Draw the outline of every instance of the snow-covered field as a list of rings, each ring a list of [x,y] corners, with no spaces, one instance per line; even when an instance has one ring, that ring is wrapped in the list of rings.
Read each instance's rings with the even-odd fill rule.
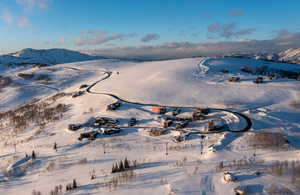
[[[264,82],[260,84],[252,83],[258,75],[242,72],[241,68],[246,66],[254,69],[263,66],[283,70],[300,72],[300,65],[284,64],[246,59],[222,58],[190,58],[176,60],[145,62],[132,62],[107,59],[55,65],[46,67],[3,69],[1,74],[12,78],[12,83],[8,86],[0,89],[0,110],[4,112],[15,108],[35,98],[42,102],[60,92],[71,93],[77,91],[82,84],[90,85],[98,81],[91,89],[95,94],[85,92],[82,96],[74,98],[67,95],[53,101],[53,105],[60,103],[68,105],[68,109],[59,120],[47,124],[41,128],[37,125],[25,128],[16,133],[4,124],[1,125],[0,154],[0,194],[31,194],[34,189],[48,195],[56,186],[62,185],[64,194],[66,185],[75,178],[79,187],[65,194],[199,194],[203,195],[214,194],[234,194],[233,189],[238,186],[248,186],[248,191],[254,194],[267,194],[267,190],[271,184],[288,188],[296,194],[300,191],[295,182],[291,182],[291,178],[284,174],[275,175],[266,169],[278,161],[291,161],[299,159],[300,103],[300,81],[284,78],[270,79],[264,76]],[[150,106],[125,103],[117,111],[106,111],[106,106],[116,101],[113,97],[95,93],[110,93],[130,101],[135,102],[183,107],[221,108],[239,112],[249,117],[253,124],[250,131],[238,133],[225,132],[201,136],[196,134],[191,136],[185,141],[178,143],[172,142],[172,133],[155,137],[150,136],[147,128],[125,128],[119,134],[100,136],[94,140],[77,140],[81,132],[92,130],[86,127],[74,132],[68,130],[68,124],[84,123],[96,116],[105,116],[119,119],[121,126],[125,125],[130,117],[138,118],[138,126],[156,126],[160,125],[155,119],[158,115],[153,113]],[[286,144],[262,148],[254,146],[256,132],[277,133],[286,140]],[[138,165],[126,174],[111,173],[113,164],[126,158],[132,161],[136,160]],[[228,113],[223,112],[218,114],[226,121],[241,123],[243,121]],[[236,182],[226,182],[222,179],[224,171],[229,171],[236,176]],[[231,76],[240,76],[240,82],[227,82]],[[30,156],[33,149],[38,157],[34,160],[26,158],[26,153]],[[30,78],[23,79],[18,73],[34,75]],[[230,73],[222,73],[225,68]],[[52,149],[57,142],[57,150]],[[90,178],[94,173],[95,179]],[[38,80],[40,75],[45,76]]]

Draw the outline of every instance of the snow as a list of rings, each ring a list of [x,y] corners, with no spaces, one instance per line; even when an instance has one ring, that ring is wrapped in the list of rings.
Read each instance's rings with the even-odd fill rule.
[[[66,63],[91,60],[100,59],[102,58],[100,57],[92,56],[75,51],[68,50],[66,49],[40,49],[40,50],[28,48],[15,53],[0,56],[0,68],[1,66],[10,65],[8,66],[17,65],[15,66],[21,65],[34,64],[51,65],[55,64]]]
[[[227,58],[189,58],[185,59],[145,62],[133,62],[107,59],[61,64],[39,68],[35,67],[6,69],[2,71],[3,75],[13,78],[13,84],[2,89],[0,97],[2,111],[12,109],[35,98],[44,99],[59,92],[76,92],[82,84],[90,85],[106,77],[105,72],[111,72],[111,76],[95,85],[90,91],[101,93],[111,93],[130,101],[177,106],[187,106],[223,108],[239,111],[250,117],[253,123],[251,133],[261,131],[281,131],[291,138],[291,150],[286,151],[254,150],[248,147],[246,142],[250,132],[240,133],[226,132],[206,135],[204,140],[198,135],[191,135],[185,142],[175,143],[171,140],[174,132],[155,137],[150,136],[148,130],[131,128],[125,129],[119,134],[102,136],[93,141],[89,140],[77,141],[81,132],[90,131],[84,128],[74,132],[66,130],[70,123],[84,123],[93,117],[102,116],[116,118],[125,126],[131,116],[138,119],[138,124],[149,127],[161,124],[154,119],[158,116],[151,112],[151,106],[136,105],[124,103],[118,111],[106,111],[106,106],[116,100],[106,95],[85,93],[84,95],[74,98],[67,96],[61,98],[56,102],[70,105],[70,109],[66,112],[61,120],[48,124],[39,135],[33,135],[37,127],[16,134],[14,138],[3,130],[1,134],[0,164],[2,168],[0,172],[0,194],[30,194],[34,188],[46,195],[59,184],[65,185],[74,179],[78,181],[79,188],[67,194],[183,194],[232,194],[235,187],[248,184],[252,190],[263,195],[263,188],[271,183],[283,183],[287,186],[292,185],[286,180],[282,180],[266,173],[260,176],[254,175],[261,165],[252,164],[245,168],[230,171],[236,177],[237,181],[228,183],[222,181],[224,170],[217,169],[221,161],[228,164],[235,160],[252,159],[255,151],[257,162],[271,163],[276,161],[295,160],[299,155],[300,122],[299,118],[300,110],[290,106],[291,102],[299,100],[300,94],[299,81],[282,78],[275,80],[269,80],[259,85],[252,82],[257,76],[239,71],[243,66],[258,67],[263,65],[286,70],[299,70],[300,66],[247,59]],[[118,174],[111,174],[112,163],[126,159],[138,161],[140,165],[134,170],[134,176],[126,182],[122,182],[116,189],[109,189],[108,182]],[[30,154],[32,150],[36,150],[38,163],[26,165],[24,175],[9,177],[5,175],[6,168],[18,166],[23,163],[25,154]],[[220,117],[233,128],[240,128],[245,125],[245,121],[231,113],[215,111],[208,117]],[[17,76],[20,72],[48,75],[51,80],[44,82],[33,79],[23,79]],[[240,76],[240,82],[234,83],[226,81],[232,76]],[[13,56],[29,56],[32,51],[28,50]],[[90,180],[90,173],[94,169],[96,174],[96,179]],[[13,140],[17,142],[15,153],[13,145],[7,144]],[[230,71],[227,75],[220,71],[225,68]],[[56,141],[58,147],[57,151],[53,150],[53,145]],[[55,165],[51,169],[47,169],[51,163]],[[166,144],[169,148],[166,156]],[[187,109],[183,114],[189,114]]]

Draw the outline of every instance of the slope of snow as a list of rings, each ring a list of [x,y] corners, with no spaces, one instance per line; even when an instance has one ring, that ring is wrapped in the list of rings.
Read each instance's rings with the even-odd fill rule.
[[[58,184],[66,185],[76,178],[79,188],[66,194],[184,194],[216,194],[225,195],[233,194],[233,189],[239,185],[249,185],[253,192],[264,194],[263,189],[271,183],[284,184],[299,193],[288,180],[270,175],[261,164],[287,160],[294,160],[298,158],[298,147],[295,143],[299,142],[300,134],[299,110],[290,103],[299,101],[300,95],[299,81],[288,79],[266,80],[261,84],[252,83],[258,75],[252,75],[239,71],[243,66],[258,67],[265,65],[286,70],[299,70],[300,66],[246,59],[226,58],[191,58],[187,59],[148,62],[129,62],[107,59],[57,65],[49,67],[7,70],[4,75],[12,77],[15,83],[3,89],[0,97],[4,111],[37,97],[44,99],[58,92],[76,92],[82,84],[90,85],[100,80],[90,91],[112,93],[130,101],[171,105],[228,108],[242,112],[251,118],[253,125],[250,133],[234,133],[228,132],[206,135],[203,139],[198,135],[192,135],[186,142],[176,143],[171,141],[171,133],[153,138],[145,128],[134,128],[124,129],[122,133],[111,136],[102,136],[93,141],[89,140],[80,141],[77,139],[81,132],[92,130],[86,127],[74,132],[66,130],[69,123],[84,123],[97,116],[105,116],[119,119],[121,125],[127,125],[129,117],[136,117],[140,126],[157,126],[156,114],[151,112],[151,106],[136,105],[124,103],[118,111],[106,111],[106,106],[116,100],[106,95],[85,93],[84,95],[74,98],[68,96],[58,99],[57,103],[69,104],[69,108],[61,120],[48,124],[37,134],[38,126],[12,135],[7,128],[1,132],[0,148],[0,194],[29,194],[35,189],[47,195]],[[283,131],[291,140],[291,149],[286,151],[254,150],[245,146],[248,134],[261,131]],[[109,188],[109,181],[119,174],[111,173],[112,164],[125,158],[138,161],[140,165],[135,169],[133,177],[121,182],[116,188]],[[227,164],[240,160],[253,159],[253,153],[256,153],[258,161],[244,168],[231,170],[239,180],[235,182],[225,183],[221,177],[228,167],[218,170],[221,161]],[[20,72],[31,74],[48,74],[51,80],[43,82],[32,79],[23,79],[18,76]],[[33,149],[37,154],[37,161],[23,163],[22,159],[26,153],[30,154]],[[5,170],[17,167],[26,171],[12,177],[5,176]],[[240,121],[229,114],[219,113],[228,121]],[[232,76],[238,76],[242,79],[235,84],[227,81]],[[257,170],[264,172],[261,176],[254,175]],[[225,68],[230,71],[226,75],[220,71]],[[96,178],[92,180],[90,175],[94,170]],[[55,142],[58,147],[57,152],[52,148]],[[112,73],[110,77],[106,77],[108,72]],[[166,155],[166,143],[168,148],[168,155]],[[14,143],[17,143],[15,152]]]
[[[100,59],[100,57],[98,57],[92,56],[75,51],[73,51],[65,49],[43,49],[39,50],[28,48],[15,53],[0,56],[0,65],[9,65],[7,66],[18,65],[35,64],[50,65],[64,63],[69,63],[74,62],[91,60]]]
[[[282,61],[297,63],[300,63],[300,48],[292,49],[292,48],[279,53],[280,59]]]

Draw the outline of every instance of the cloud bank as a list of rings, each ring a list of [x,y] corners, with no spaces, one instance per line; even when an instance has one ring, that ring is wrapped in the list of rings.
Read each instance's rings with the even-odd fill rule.
[[[150,33],[148,34],[143,37],[142,37],[141,41],[144,42],[148,42],[156,40],[157,40],[161,37],[157,34],[155,33]]]
[[[290,48],[295,48],[300,47],[300,33],[291,33],[287,31],[281,31],[277,32],[277,36],[272,39],[264,40],[250,40],[228,41],[214,42],[202,43],[180,42],[169,42],[161,44],[154,46],[148,46],[124,47],[118,47],[106,49],[89,50],[85,50],[85,52],[96,55],[118,58],[137,59],[143,59],[147,60],[152,59],[165,59],[180,58],[198,56],[203,56],[220,55],[233,52],[235,53],[248,52],[278,52]]]
[[[248,35],[254,32],[256,28],[252,28],[238,29],[236,23],[233,22],[225,24],[215,23],[208,25],[207,29],[208,33],[208,38],[212,39],[213,38],[226,38],[224,39],[238,38],[245,35]]]
[[[76,38],[74,42],[76,46],[93,45],[101,45],[108,42],[115,40],[122,40],[122,39],[135,36],[135,34],[134,33],[130,34],[112,34],[106,31],[100,30],[85,30],[81,32],[81,37]]]

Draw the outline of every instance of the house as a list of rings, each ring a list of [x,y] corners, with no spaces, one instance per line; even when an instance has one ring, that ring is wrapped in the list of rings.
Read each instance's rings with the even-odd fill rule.
[[[181,109],[177,108],[176,108],[172,111],[172,115],[175,116],[176,116],[181,113]]]
[[[93,140],[97,138],[97,135],[99,135],[99,132],[95,131],[89,131],[91,132],[87,132],[81,133],[79,138],[77,139],[80,141],[85,138],[90,139],[88,140]]]
[[[166,109],[165,107],[155,106],[153,106],[151,110],[153,112],[159,114],[165,114],[167,110]]]
[[[117,110],[120,106],[121,108],[122,103],[121,105],[121,102],[116,102],[108,105],[106,110],[108,111],[112,111]]]
[[[171,120],[165,120],[163,123],[163,127],[166,128],[170,127],[172,125],[173,121]]]
[[[163,129],[156,128],[152,128],[150,131],[150,135],[153,136],[159,136],[165,134],[167,130]]]
[[[207,131],[219,131],[223,129],[225,125],[224,122],[225,121],[219,120],[212,120],[208,122],[207,127],[206,126]]]
[[[204,115],[205,115],[209,114],[209,110],[210,112],[209,108],[199,108],[195,111]]]
[[[205,117],[201,112],[197,111],[195,111],[194,113],[193,111],[192,118],[194,120],[204,120],[205,118]]]

